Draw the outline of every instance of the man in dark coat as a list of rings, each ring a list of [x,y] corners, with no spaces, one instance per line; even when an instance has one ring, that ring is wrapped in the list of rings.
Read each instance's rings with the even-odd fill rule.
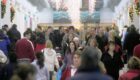
[[[108,39],[107,38],[104,33],[102,27],[101,29],[100,27],[99,32],[96,36],[96,41],[97,39],[99,49],[103,52],[104,52],[104,48]]]
[[[59,30],[55,30],[54,32],[55,36],[55,41],[56,47],[57,47],[61,48],[61,44],[63,39],[64,34],[63,30],[63,26],[61,26],[60,25]]]
[[[132,56],[134,47],[138,44],[140,43],[140,39],[139,41],[140,37],[139,33],[136,31],[136,30],[134,26],[135,25],[130,25],[132,26],[127,29],[129,30],[128,33],[125,38],[124,43],[123,49],[126,50],[127,50],[128,59]]]
[[[19,31],[17,29],[17,25],[15,24],[13,24],[11,28],[7,33],[7,35],[8,35],[11,42],[11,44],[7,47],[9,47],[9,51],[10,51],[14,52],[15,50],[15,45],[18,40],[21,39],[21,35]]]
[[[21,38],[21,34],[20,33],[17,29],[17,25],[15,24],[13,24],[11,28],[8,32],[9,33],[7,33],[9,37],[11,42],[15,42]]]

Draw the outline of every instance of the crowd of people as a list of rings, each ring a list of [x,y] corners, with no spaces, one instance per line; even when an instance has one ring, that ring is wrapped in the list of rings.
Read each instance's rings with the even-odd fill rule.
[[[17,25],[13,24],[11,28],[7,25],[3,25],[0,31],[0,80],[140,80],[140,35],[138,31],[134,25],[129,26],[124,26],[121,34],[116,26],[111,27],[88,27],[82,30],[76,30],[73,26],[67,27],[60,26],[57,30],[50,26],[43,30],[39,25],[33,32],[31,29],[27,29],[24,33],[22,38],[21,35],[22,35],[17,29]],[[126,65],[127,69],[123,70]],[[122,69],[123,73],[119,74]]]

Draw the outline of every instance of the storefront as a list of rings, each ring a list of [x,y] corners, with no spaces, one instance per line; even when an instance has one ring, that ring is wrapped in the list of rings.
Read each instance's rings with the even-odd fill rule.
[[[28,0],[0,0],[2,2],[0,3],[1,5],[0,13],[1,12],[0,18],[1,16],[0,21],[1,22],[0,25],[1,26],[5,24],[8,24],[10,28],[12,24],[17,24],[18,26],[18,30],[22,33],[27,29],[25,28],[30,28],[34,30],[36,28],[38,21],[38,16],[36,15],[37,11],[36,7],[32,6],[29,2],[26,1]]]
[[[140,6],[140,1],[138,0],[122,0],[119,5],[115,7],[114,20],[115,23],[118,27],[119,25],[120,30],[124,27],[122,26],[128,25],[126,26],[131,26],[129,25],[134,24],[138,30],[139,28],[140,30],[140,9],[139,4]]]

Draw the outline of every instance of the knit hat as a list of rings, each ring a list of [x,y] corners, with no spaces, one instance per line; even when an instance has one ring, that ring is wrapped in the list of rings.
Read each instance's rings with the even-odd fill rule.
[[[140,44],[139,44],[135,46],[133,52],[133,56],[138,57],[140,60]]]

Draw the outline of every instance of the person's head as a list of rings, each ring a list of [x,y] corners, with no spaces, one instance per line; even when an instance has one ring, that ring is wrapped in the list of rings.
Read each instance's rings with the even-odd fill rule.
[[[17,25],[15,24],[13,24],[11,28],[12,29],[17,29]]]
[[[110,30],[109,33],[109,38],[114,39],[116,35],[115,30]]]
[[[69,29],[69,33],[74,33],[75,29],[74,26],[70,26]]]
[[[94,47],[98,47],[98,43],[96,39],[95,38],[91,38],[89,41],[89,46]]]
[[[135,46],[133,50],[133,56],[134,56],[140,59],[140,44],[139,44]]]
[[[52,44],[51,40],[47,40],[46,43],[46,47],[49,48],[53,48],[53,44]]]
[[[42,28],[39,24],[36,29],[36,32],[42,32]]]
[[[100,60],[98,56],[98,50],[96,48],[92,47],[86,47],[83,51],[81,55],[81,63],[79,67],[78,72],[92,72],[100,70],[99,69],[99,62]]]
[[[75,51],[73,58],[73,64],[77,69],[80,65],[81,61],[81,53],[83,53],[79,50]]]
[[[37,63],[41,69],[44,65],[44,54],[41,52],[36,52]]]
[[[104,30],[105,29],[101,28],[99,30],[99,36],[103,36],[104,32]]]
[[[41,30],[42,30],[42,27],[38,25],[37,28]]]
[[[70,53],[72,50],[76,51],[76,44],[72,41],[70,41],[69,45],[69,49]]]
[[[49,33],[51,33],[53,30],[54,29],[50,26],[48,26],[47,31]]]
[[[80,41],[78,37],[74,37],[73,40],[78,48],[78,45],[79,47]]]
[[[73,41],[74,35],[72,33],[68,35],[68,39],[69,41]]]
[[[125,24],[124,28],[128,28],[127,24],[126,26]]]
[[[96,33],[96,30],[93,26],[90,30],[90,35],[94,35],[95,37]]]
[[[128,62],[128,68],[131,69],[136,69],[140,70],[140,59],[134,56],[133,57],[132,56]]]
[[[14,75],[18,76],[17,77],[17,79],[22,80],[35,80],[35,67],[34,66],[30,64],[24,64],[26,63],[22,64],[18,64],[18,65],[15,71]],[[14,79],[13,78],[13,80],[14,80]]]
[[[59,29],[60,32],[64,32],[64,27],[62,26],[60,26]]]
[[[70,33],[69,32],[67,27],[65,30],[64,28],[64,33],[66,34]]]
[[[23,35],[25,36],[23,37],[27,37],[25,38],[29,39],[31,38],[31,32],[29,31],[25,31]]]
[[[130,27],[130,32],[136,32],[136,28],[135,25],[132,24]]]
[[[139,44],[135,46],[133,50],[133,56],[134,56],[140,59],[140,44]]]
[[[32,32],[31,28],[27,28],[26,32],[27,31],[28,31],[32,33],[33,31]]]
[[[115,49],[115,42],[113,41],[109,41],[108,45],[109,43],[109,49],[110,51],[114,51]]]
[[[2,29],[6,31],[8,31],[8,29],[9,29],[7,24],[6,24],[2,26]]]

